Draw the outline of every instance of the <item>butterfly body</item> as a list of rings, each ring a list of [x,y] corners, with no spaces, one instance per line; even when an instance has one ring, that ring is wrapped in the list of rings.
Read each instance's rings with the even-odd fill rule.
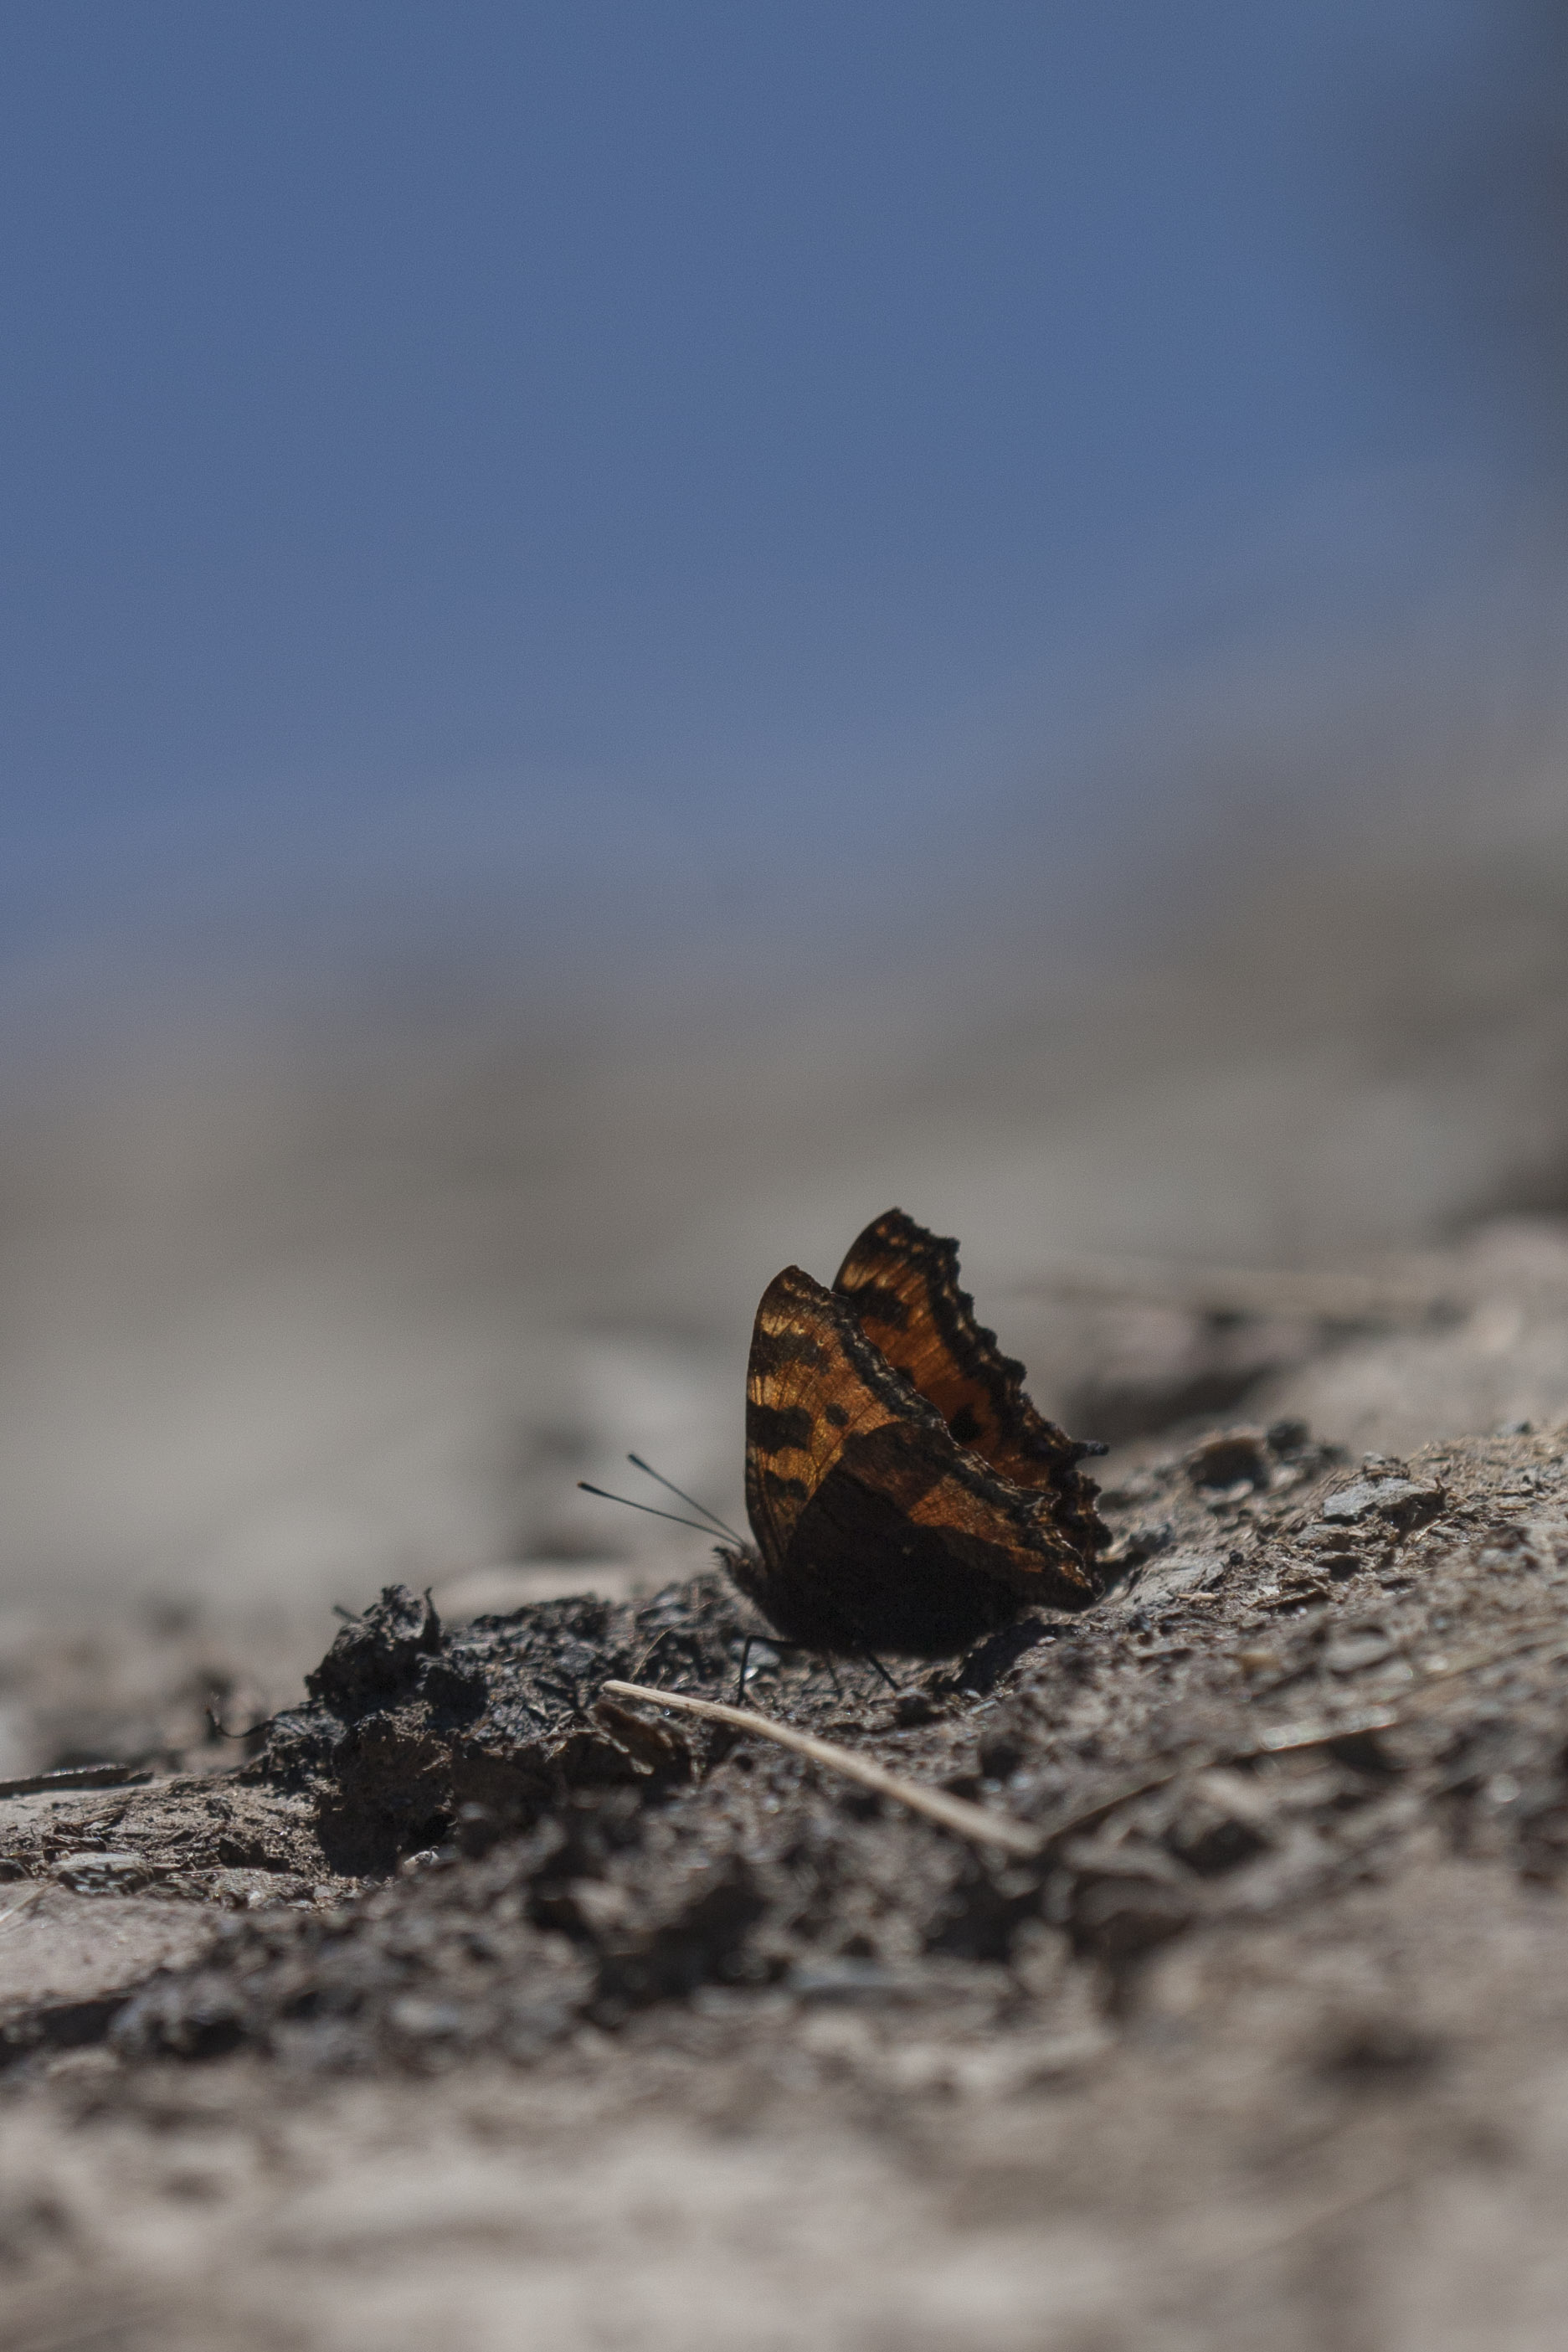
[[[946,1656],[1009,1620],[1027,1603],[1082,1609],[1099,1598],[1104,1586],[1092,1563],[1108,1535],[1093,1508],[1094,1486],[1077,1466],[1087,1447],[1040,1416],[1022,1391],[1022,1368],[1000,1353],[956,1282],[956,1248],[894,1210],[870,1225],[851,1249],[831,1291],[794,1266],[770,1283],[758,1311],[747,1377],[747,1503],[756,1545],[723,1553],[734,1580],[783,1637],[822,1650]]]

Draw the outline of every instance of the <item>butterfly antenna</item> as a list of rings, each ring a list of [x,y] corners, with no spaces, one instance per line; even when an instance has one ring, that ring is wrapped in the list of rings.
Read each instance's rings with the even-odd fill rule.
[[[745,1539],[706,1506],[690,1496],[648,1465],[644,1459],[634,1453],[630,1453],[627,1457],[630,1462],[689,1506],[699,1512],[731,1540],[745,1549]]]
[[[691,1528],[706,1536],[711,1536],[713,1529],[698,1521],[688,1519],[609,1492],[585,1481],[579,1480],[577,1484],[580,1489],[600,1497],[670,1520],[674,1523]]]

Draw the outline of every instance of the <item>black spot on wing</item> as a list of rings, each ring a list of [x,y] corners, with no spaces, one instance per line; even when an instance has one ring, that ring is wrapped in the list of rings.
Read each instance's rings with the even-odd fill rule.
[[[862,1320],[880,1323],[885,1327],[901,1330],[908,1328],[909,1311],[906,1302],[896,1292],[873,1281],[849,1289],[843,1294],[851,1298],[856,1314]]]
[[[755,1329],[751,1351],[751,1363],[754,1370],[771,1370],[791,1364],[819,1365],[825,1360],[821,1341],[809,1331],[789,1327],[768,1329],[759,1326]]]
[[[962,1445],[970,1445],[982,1433],[982,1424],[967,1403],[952,1418],[948,1425],[955,1439]]]
[[[803,1404],[779,1409],[758,1402],[748,1404],[747,1428],[748,1441],[765,1454],[772,1454],[787,1449],[810,1450],[814,1430],[814,1417]]]
[[[828,1402],[824,1408],[825,1417],[833,1427],[841,1429],[848,1426],[851,1416],[846,1409],[835,1402]]]

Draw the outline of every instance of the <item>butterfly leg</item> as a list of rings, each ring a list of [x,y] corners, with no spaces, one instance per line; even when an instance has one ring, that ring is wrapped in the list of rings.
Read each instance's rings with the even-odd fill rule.
[[[744,1638],[735,1704],[744,1704],[749,1654],[754,1644],[762,1643],[777,1652],[788,1652],[815,1657],[819,1654],[803,1644],[789,1642],[770,1633],[766,1635],[747,1634]],[[826,1666],[833,1684],[836,1695],[841,1696],[841,1689],[831,1659],[823,1654],[818,1662]]]
[[[831,1656],[807,1644],[789,1641],[772,1633],[763,1635],[744,1635],[735,1704],[743,1706],[750,1650],[755,1643],[763,1643],[777,1652],[787,1652],[810,1657],[828,1674],[836,1697],[842,1699],[843,1690]]]
[[[852,1638],[853,1644],[884,1684],[895,1693],[899,1691],[900,1685],[873,1650],[862,1628],[846,1614],[841,1621]]]

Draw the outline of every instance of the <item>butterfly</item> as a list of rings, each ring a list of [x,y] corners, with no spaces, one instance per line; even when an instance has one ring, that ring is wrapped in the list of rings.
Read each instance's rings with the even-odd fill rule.
[[[1073,1440],[1038,1412],[1022,1390],[1023,1366],[1002,1354],[958,1283],[957,1247],[894,1208],[870,1224],[852,1245],[830,1290],[791,1265],[770,1282],[756,1314],[747,1375],[746,1497],[755,1543],[720,1550],[730,1578],[783,1638],[817,1650],[949,1656],[1014,1617],[1026,1602],[1078,1610],[1101,1598],[1106,1584],[1093,1563],[1110,1535],[1094,1509],[1095,1485],[1077,1465],[1104,1446]]]

